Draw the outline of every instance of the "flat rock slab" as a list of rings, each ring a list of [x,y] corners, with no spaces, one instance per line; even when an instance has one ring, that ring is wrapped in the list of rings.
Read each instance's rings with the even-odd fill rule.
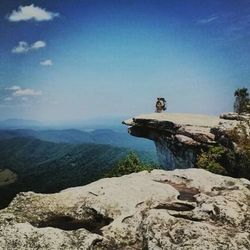
[[[214,127],[219,125],[219,123],[225,121],[224,119],[221,119],[215,116],[202,115],[198,114],[178,113],[152,113],[148,114],[144,114],[140,115],[128,120],[124,121],[124,124],[131,125],[133,124],[133,122],[144,120],[153,121],[163,122],[166,121],[172,122],[176,124],[185,125],[195,126],[206,127]]]
[[[231,129],[239,124],[239,120],[233,120],[225,119],[215,116],[197,114],[181,113],[152,113],[148,114],[144,114],[136,116],[127,120],[123,121],[123,124],[130,126],[136,126],[149,125],[149,127],[159,127],[160,124],[162,129],[168,129],[170,124],[176,128],[184,127],[192,131],[198,130],[201,133],[205,133],[210,132],[211,128],[220,127],[224,129]]]
[[[171,171],[155,170],[150,173],[146,171],[119,177],[101,179],[86,186],[71,188],[55,194],[38,194],[31,192],[18,194],[8,207],[0,211],[0,250],[31,249],[94,249],[125,249],[139,250],[144,249],[154,250],[159,249],[196,249],[200,250],[211,249],[250,249],[250,182],[245,179],[236,179],[213,174],[201,169],[172,170]]]

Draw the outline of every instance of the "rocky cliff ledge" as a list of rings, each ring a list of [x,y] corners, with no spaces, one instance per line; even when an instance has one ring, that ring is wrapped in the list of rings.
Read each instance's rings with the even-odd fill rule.
[[[160,163],[165,169],[186,168],[194,167],[197,156],[203,149],[205,150],[210,145],[221,144],[228,147],[233,147],[232,142],[228,140],[225,132],[234,128],[240,122],[250,118],[248,115],[238,115],[234,113],[223,114],[219,117],[213,116],[190,114],[164,113],[152,113],[138,116],[122,122],[129,127],[129,133],[134,136],[147,138],[154,141]]]
[[[250,249],[250,182],[245,179],[237,179],[216,175],[201,169],[173,170],[171,171],[155,170],[150,173],[142,172],[116,178],[103,179],[85,186],[68,189],[56,194],[37,194],[32,192],[20,193],[6,209],[0,210],[0,249],[8,250],[23,249],[49,249],[54,250],[104,249],[108,250],[117,249],[136,250],[147,249],[151,250],[170,249],[177,250],[184,249],[211,250],[216,249],[227,250]]]

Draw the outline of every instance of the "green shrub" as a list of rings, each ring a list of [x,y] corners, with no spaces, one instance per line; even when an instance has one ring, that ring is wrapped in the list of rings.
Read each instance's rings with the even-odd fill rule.
[[[223,167],[221,163],[224,157],[225,153],[225,152],[224,148],[217,146],[219,147],[213,147],[208,150],[208,152],[204,152],[198,157],[197,166],[198,168],[202,168],[214,173],[219,174],[225,174],[227,173],[225,168]]]
[[[250,136],[248,133],[248,126],[250,127],[249,121],[247,122],[242,122],[236,127],[232,130],[228,132],[228,136],[233,142],[237,144],[237,146],[235,150],[225,148],[221,146],[210,147],[208,151],[201,153],[197,160],[197,167],[202,168],[217,174],[221,174],[239,178],[245,178],[250,179]]]
[[[127,156],[118,162],[117,165],[110,170],[105,174],[105,177],[118,177],[124,175],[130,174],[131,173],[135,173],[146,170],[149,171],[159,167],[153,165],[147,164],[142,162],[139,158],[134,152],[130,152]]]

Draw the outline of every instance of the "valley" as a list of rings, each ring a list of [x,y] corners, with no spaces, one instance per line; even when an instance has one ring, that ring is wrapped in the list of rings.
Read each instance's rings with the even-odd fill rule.
[[[121,159],[127,155],[133,148],[118,147],[106,144],[84,143],[80,144],[66,143],[58,143],[40,140],[31,136],[21,136],[19,131],[9,131],[8,133],[1,131],[0,150],[0,206],[1,208],[7,205],[17,193],[25,191],[33,191],[41,193],[53,193],[69,187],[84,185],[99,179]],[[137,150],[136,152],[143,161],[148,162],[156,162],[156,154],[152,151]],[[5,139],[3,139],[3,133],[5,133]]]

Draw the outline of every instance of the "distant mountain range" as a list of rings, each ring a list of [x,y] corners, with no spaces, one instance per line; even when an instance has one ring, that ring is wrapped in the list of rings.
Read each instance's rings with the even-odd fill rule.
[[[60,143],[80,144],[84,143],[107,144],[120,147],[124,147],[136,150],[140,150],[153,152],[155,151],[155,147],[152,141],[144,139],[133,137],[126,132],[117,132],[110,129],[99,129],[89,132],[79,130],[75,129],[53,130],[43,130],[21,129],[2,129],[0,132],[0,140],[2,140],[20,137],[33,137],[45,141]]]
[[[34,120],[18,119],[5,119],[7,120],[0,121],[0,128],[4,129],[21,128],[30,128],[41,127],[42,125],[43,124],[39,122]]]
[[[154,143],[149,140],[133,137],[119,124],[110,129],[104,126],[105,129],[91,129],[94,128],[99,128],[100,124],[93,126],[83,126],[87,130],[73,129],[48,129],[42,123],[32,120],[10,119],[0,122],[0,209],[8,204],[17,193],[23,191],[32,191],[49,193],[56,192],[69,187],[87,184],[100,178],[122,158],[131,150],[136,151],[142,160],[149,162],[157,162]]]
[[[106,171],[113,167],[121,158],[128,154],[130,149],[101,144],[94,144],[90,143],[80,144],[56,143],[40,140],[33,137],[22,137],[16,136],[17,131],[12,131],[14,135],[9,131],[4,134],[1,130],[0,153],[0,169],[7,169],[17,175],[16,183],[0,187],[0,208],[8,204],[17,193],[23,191],[32,191],[49,193],[58,191],[69,187],[87,184],[102,177]],[[136,151],[143,161],[156,161],[156,154],[143,151]],[[66,138],[75,138],[74,140],[79,137],[79,131],[65,131]],[[93,134],[98,136],[104,140],[103,131],[98,131]],[[61,134],[59,135],[54,130],[54,138],[60,138]],[[45,132],[41,134],[47,137],[49,132]],[[80,138],[84,138],[80,132]],[[4,136],[10,139],[3,139]]]
[[[91,129],[116,128],[121,128],[121,121],[122,121],[128,118],[126,117],[114,117],[116,118],[108,117],[104,117],[100,118],[90,119],[85,119],[73,121],[47,122],[42,122],[34,120],[24,119],[18,119],[16,118],[12,119],[0,120],[0,128],[5,129],[60,129],[67,129],[71,128],[84,129],[93,128]]]

